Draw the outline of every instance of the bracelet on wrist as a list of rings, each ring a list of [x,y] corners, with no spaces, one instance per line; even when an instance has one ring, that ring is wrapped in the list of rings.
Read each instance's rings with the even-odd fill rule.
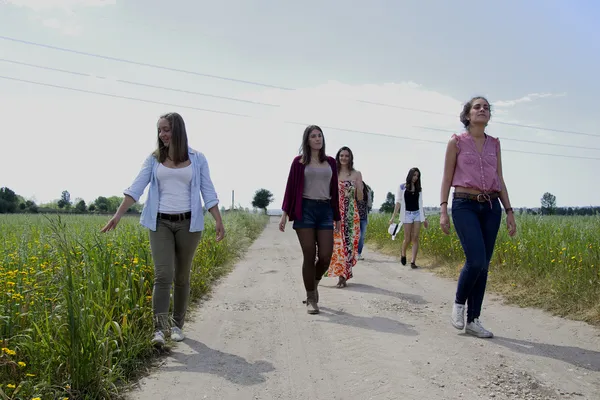
[[[447,205],[449,203],[446,201],[444,201],[440,203],[440,207],[445,204]]]
[[[506,214],[510,213],[508,212],[513,212],[513,208],[511,207],[505,209]]]

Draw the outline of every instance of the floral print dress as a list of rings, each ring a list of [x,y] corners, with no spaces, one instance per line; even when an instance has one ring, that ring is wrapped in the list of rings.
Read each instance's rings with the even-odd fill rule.
[[[339,233],[334,233],[334,245],[333,252],[330,264],[325,276],[330,277],[341,277],[347,280],[353,278],[352,268],[356,265],[357,261],[358,246],[360,235],[360,219],[356,197],[356,184],[352,181],[345,181],[341,180],[338,182],[339,192],[339,201],[341,220],[341,228]]]

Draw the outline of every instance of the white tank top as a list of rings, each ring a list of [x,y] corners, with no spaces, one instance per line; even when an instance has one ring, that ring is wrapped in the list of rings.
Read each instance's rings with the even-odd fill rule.
[[[159,202],[158,213],[175,214],[191,211],[191,183],[193,171],[192,164],[182,168],[167,168],[163,164],[159,164],[157,171],[157,177],[159,185]]]

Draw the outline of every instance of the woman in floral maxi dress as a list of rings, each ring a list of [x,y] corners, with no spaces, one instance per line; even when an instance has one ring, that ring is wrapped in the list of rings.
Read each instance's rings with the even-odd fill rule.
[[[338,152],[336,156],[338,172],[339,201],[341,220],[341,227],[339,231],[334,233],[334,247],[332,256],[326,276],[331,277],[338,277],[337,287],[341,288],[347,286],[347,281],[353,277],[353,267],[357,264],[358,249],[358,245],[360,237],[360,219],[357,200],[362,200],[363,194],[363,185],[361,172],[353,168],[353,155],[351,151],[348,147],[342,147]]]

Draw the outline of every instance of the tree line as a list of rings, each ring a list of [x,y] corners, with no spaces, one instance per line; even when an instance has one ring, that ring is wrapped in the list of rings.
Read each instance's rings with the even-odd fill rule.
[[[58,199],[48,203],[38,204],[31,200],[26,199],[16,193],[8,187],[2,187],[0,190],[0,214],[13,213],[38,213],[42,212],[63,213],[74,213],[83,214],[87,213],[106,214],[113,214],[117,210],[124,197],[116,196],[109,196],[111,197],[100,196],[88,204],[83,199],[77,198],[72,200],[71,195],[67,189],[63,191]],[[140,213],[143,207],[142,203],[135,203],[128,211],[128,213]]]
[[[553,215],[576,216],[588,216],[600,213],[600,206],[576,207],[558,207],[556,201],[556,196],[549,192],[545,192],[540,200],[540,208],[515,207],[515,213],[519,214],[540,215]],[[383,213],[392,213],[395,205],[395,194],[388,192],[384,203],[380,206],[379,211]]]

